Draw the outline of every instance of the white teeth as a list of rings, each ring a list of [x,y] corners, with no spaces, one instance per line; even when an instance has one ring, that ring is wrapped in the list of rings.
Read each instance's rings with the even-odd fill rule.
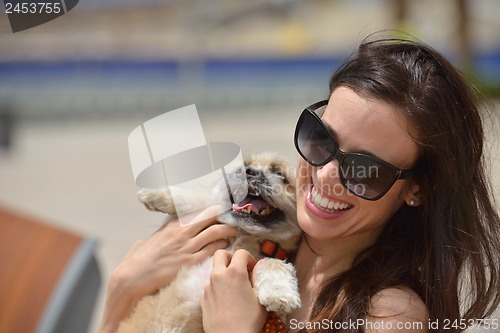
[[[320,205],[320,203],[322,199],[320,195],[318,194],[314,195],[313,196],[313,200],[316,205]]]
[[[334,201],[325,197],[323,197],[318,193],[317,188],[313,186],[311,193],[311,200],[315,205],[323,210],[332,212],[344,210],[352,207],[350,204],[336,201]]]
[[[320,207],[321,205],[324,209],[325,208],[328,206],[329,202],[330,201],[326,198],[323,198],[320,203]]]

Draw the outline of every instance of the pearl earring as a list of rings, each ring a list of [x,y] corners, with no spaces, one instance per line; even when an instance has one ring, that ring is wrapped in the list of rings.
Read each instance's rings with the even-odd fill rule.
[[[412,206],[413,206],[417,203],[413,200],[414,199],[410,200],[409,205]]]

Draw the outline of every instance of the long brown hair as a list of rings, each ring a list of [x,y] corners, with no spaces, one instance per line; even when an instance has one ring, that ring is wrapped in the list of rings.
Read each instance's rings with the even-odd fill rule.
[[[463,331],[451,325],[445,330],[443,321],[463,318],[472,320],[491,315],[500,302],[500,220],[495,210],[490,185],[485,175],[483,149],[484,136],[479,100],[475,91],[448,60],[430,47],[420,42],[397,39],[364,40],[356,53],[335,72],[330,81],[330,93],[339,86],[349,87],[361,96],[386,102],[395,106],[408,121],[419,149],[417,165],[424,172],[416,180],[420,187],[421,206],[415,207],[403,205],[387,224],[375,244],[358,255],[349,270],[325,282],[313,307],[311,321],[318,322],[328,319],[338,322],[352,322],[370,315],[370,301],[376,293],[389,287],[409,287],[419,295],[426,304],[430,321],[440,320],[440,329],[430,331],[453,333]],[[363,332],[362,329],[340,329],[333,332]]]

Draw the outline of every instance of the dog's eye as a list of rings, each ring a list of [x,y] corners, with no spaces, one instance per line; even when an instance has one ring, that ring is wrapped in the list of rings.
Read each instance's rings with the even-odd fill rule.
[[[282,179],[283,183],[287,184],[288,182],[289,184],[288,180],[283,172],[282,168],[280,166],[272,165],[271,168],[271,172],[275,174],[278,177]]]
[[[284,184],[289,184],[289,182],[287,178],[283,173],[279,172],[277,175],[281,178]]]

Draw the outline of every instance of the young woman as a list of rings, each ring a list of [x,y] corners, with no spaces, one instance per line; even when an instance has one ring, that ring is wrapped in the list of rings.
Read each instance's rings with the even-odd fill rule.
[[[294,261],[298,275],[302,307],[289,315],[287,321],[290,332],[457,332],[479,325],[475,320],[490,315],[500,302],[500,220],[496,212],[484,169],[482,121],[477,99],[473,90],[447,60],[431,48],[418,42],[385,39],[364,42],[354,56],[338,69],[331,79],[329,99],[312,105],[302,113],[296,128],[295,144],[301,157],[297,170],[297,217],[304,234]],[[199,225],[180,229],[177,223],[169,224],[149,239],[137,245],[112,275],[101,329],[110,332],[130,311],[137,299],[167,284],[182,264],[198,261],[225,246],[223,239],[231,236],[232,230],[209,219]],[[202,301],[205,332],[259,332],[265,320],[265,311],[257,302],[251,285],[252,269],[257,264],[250,253],[217,251],[214,256],[214,268]],[[485,322],[492,329],[496,322]]]

